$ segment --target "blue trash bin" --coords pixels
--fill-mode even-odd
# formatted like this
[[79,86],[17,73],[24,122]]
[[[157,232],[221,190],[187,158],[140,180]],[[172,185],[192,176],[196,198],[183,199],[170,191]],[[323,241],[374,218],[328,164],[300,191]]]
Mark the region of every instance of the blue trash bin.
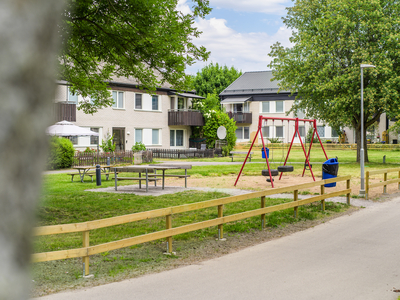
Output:
[[[323,181],[325,179],[336,178],[338,173],[338,169],[339,165],[337,157],[332,159],[330,159],[324,162],[322,166],[322,177]],[[326,187],[334,187],[336,186],[336,182],[327,184],[323,185]]]
[[[269,148],[265,148],[267,154],[267,158],[269,158]],[[261,149],[262,157],[263,158],[265,159],[265,154],[263,150],[264,149]]]

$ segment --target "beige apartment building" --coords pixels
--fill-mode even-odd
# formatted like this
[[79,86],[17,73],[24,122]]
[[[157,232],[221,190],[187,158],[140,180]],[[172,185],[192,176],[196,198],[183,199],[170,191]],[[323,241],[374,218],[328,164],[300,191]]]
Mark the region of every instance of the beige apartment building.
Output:
[[201,98],[193,92],[178,93],[168,86],[158,88],[155,94],[150,94],[140,89],[135,81],[125,78],[119,78],[110,83],[110,92],[114,100],[114,106],[100,109],[91,116],[78,109],[81,101],[91,101],[79,95],[74,95],[70,92],[67,82],[59,81],[56,91],[55,101],[58,106],[58,119],[66,119],[79,126],[88,128],[99,133],[99,137],[76,137],[72,139],[75,149],[83,151],[88,147],[95,149],[108,135],[113,137],[117,151],[130,150],[136,142],[143,142],[147,148],[182,149],[189,148],[189,138],[191,134],[191,126],[204,126],[204,121],[201,113],[190,109],[193,98]]

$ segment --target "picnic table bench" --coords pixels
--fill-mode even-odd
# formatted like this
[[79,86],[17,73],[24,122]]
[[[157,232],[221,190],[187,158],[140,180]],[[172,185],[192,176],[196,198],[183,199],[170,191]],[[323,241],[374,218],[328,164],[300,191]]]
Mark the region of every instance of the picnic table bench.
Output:
[[[232,151],[231,150],[229,158],[230,156],[232,159],[232,163],[233,161],[234,156],[235,158],[239,157],[243,157],[245,158],[248,152],[246,151]],[[255,153],[251,152],[250,153],[248,157],[249,162],[251,162],[252,155]]]
[[[96,174],[95,169],[96,171],[96,166],[76,166],[78,167],[73,167],[73,169],[78,170],[78,173],[67,173],[67,175],[71,176],[71,180],[73,183],[74,176],[79,175],[80,179],[82,183],[85,175],[92,177],[91,178],[91,179],[93,183],[93,178]],[[107,165],[100,165],[101,174],[106,176],[106,180],[109,180],[109,175],[114,173],[110,171],[111,166]]]
[[[187,188],[187,178],[191,176],[187,174],[187,170],[190,169],[192,169],[192,165],[188,165],[172,164],[159,164],[158,166],[172,167],[175,169],[183,169],[185,170],[185,174],[165,174],[164,169],[162,177],[165,178],[165,177],[185,178],[185,188]],[[156,177],[161,175],[159,174],[157,174],[157,170],[155,170],[154,174],[150,174],[147,176],[158,178]],[[148,166],[156,166],[158,165],[151,164]]]

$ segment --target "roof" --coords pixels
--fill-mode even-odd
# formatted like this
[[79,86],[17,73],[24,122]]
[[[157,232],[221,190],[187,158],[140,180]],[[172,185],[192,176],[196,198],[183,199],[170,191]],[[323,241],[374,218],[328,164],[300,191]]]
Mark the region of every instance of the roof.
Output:
[[[274,93],[278,93],[279,87],[278,85],[279,81],[271,80],[273,78],[272,71],[257,71],[253,72],[246,72],[237,79],[223,91],[221,92],[220,96],[234,95],[255,94]],[[283,93],[289,93],[289,91],[280,91]]]

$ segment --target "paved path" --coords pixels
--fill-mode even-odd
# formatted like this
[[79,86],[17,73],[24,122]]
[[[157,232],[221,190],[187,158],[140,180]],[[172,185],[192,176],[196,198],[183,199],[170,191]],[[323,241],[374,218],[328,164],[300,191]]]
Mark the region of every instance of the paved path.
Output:
[[326,223],[292,235],[251,247],[235,253],[201,263],[160,273],[83,290],[57,294],[39,298],[43,300],[95,299],[100,300],[110,299],[177,300],[246,299],[297,300],[326,299],[355,300],[397,299],[397,294],[392,290],[400,287],[400,196],[390,201],[368,207],[351,215],[334,219]]

